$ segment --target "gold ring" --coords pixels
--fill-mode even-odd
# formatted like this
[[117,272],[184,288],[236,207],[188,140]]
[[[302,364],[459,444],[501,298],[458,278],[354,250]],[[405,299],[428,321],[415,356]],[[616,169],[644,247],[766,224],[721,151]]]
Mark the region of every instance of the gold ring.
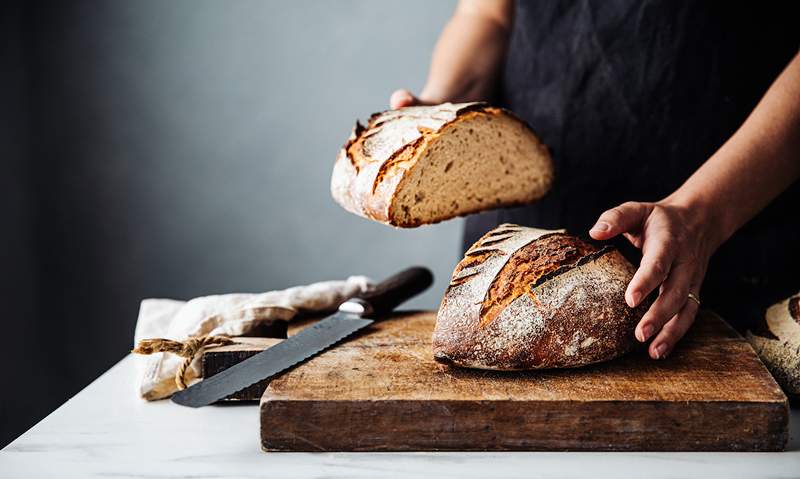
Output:
[[701,304],[701,302],[697,295],[694,295],[696,294],[690,292],[689,294],[688,292],[688,298],[693,301],[698,305],[698,308]]

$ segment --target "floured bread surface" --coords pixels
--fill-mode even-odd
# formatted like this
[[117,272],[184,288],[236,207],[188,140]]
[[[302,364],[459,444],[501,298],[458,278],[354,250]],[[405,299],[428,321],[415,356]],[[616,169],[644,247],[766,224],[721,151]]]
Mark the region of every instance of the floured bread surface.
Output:
[[482,369],[511,370],[574,367],[612,359],[626,353],[636,344],[634,329],[649,305],[648,301],[632,310],[625,302],[623,294],[636,269],[614,248],[600,248],[562,231],[549,231],[504,224],[486,234],[470,248],[456,268],[439,310],[432,343],[434,356],[440,362]]
[[549,190],[554,178],[552,161],[546,148],[526,124],[506,111],[483,103],[444,104],[430,107],[410,107],[372,115],[366,128],[357,123],[348,141],[340,152],[335,165],[331,185],[333,198],[349,211],[374,220],[400,227],[414,227],[489,209],[530,203],[540,198]]
[[767,311],[764,319],[759,328],[752,332],[748,331],[747,338],[757,353],[786,393],[800,397],[800,293],[770,307]]

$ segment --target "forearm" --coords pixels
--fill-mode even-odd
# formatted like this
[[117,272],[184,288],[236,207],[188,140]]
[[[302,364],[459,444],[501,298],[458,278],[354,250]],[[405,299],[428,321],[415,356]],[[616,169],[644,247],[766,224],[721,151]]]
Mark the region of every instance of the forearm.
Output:
[[712,239],[717,245],[723,242],[789,186],[800,177],[800,53],[790,63],[776,80],[748,118],[735,134],[694,174],[667,200],[709,213],[707,220],[714,222],[718,236]]
[[510,0],[461,0],[453,16],[444,29],[434,51],[426,85],[420,95],[421,100],[434,103],[445,101],[471,101],[487,99],[493,92],[504,57],[511,25],[513,5]]

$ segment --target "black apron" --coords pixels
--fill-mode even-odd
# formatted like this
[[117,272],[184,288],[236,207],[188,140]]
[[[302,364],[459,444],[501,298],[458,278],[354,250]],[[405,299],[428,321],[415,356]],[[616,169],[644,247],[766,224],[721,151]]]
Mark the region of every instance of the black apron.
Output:
[[[537,204],[515,209],[493,211],[468,218],[464,236],[465,248],[493,226],[506,222],[551,229],[562,228],[584,237],[602,212],[625,201],[658,201],[674,191],[735,132],[800,46],[796,12],[769,2],[708,2],[694,1],[586,0],[582,1],[517,1],[512,34],[499,93],[499,102],[527,121],[551,149],[556,166],[556,181],[552,190]],[[796,183],[719,249],[712,259],[701,294],[703,304],[743,327],[760,317],[767,306],[800,290],[800,184]],[[615,242],[636,265],[641,256],[622,240]]]

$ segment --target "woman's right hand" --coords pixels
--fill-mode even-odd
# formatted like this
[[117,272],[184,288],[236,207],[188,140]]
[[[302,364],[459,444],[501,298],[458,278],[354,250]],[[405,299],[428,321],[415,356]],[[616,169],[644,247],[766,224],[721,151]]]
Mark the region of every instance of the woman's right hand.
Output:
[[504,59],[513,17],[513,2],[509,0],[459,0],[454,14],[441,34],[434,51],[428,77],[424,88],[418,97],[404,89],[395,91],[390,98],[389,104],[392,109],[410,106],[433,105],[448,101],[461,102],[489,100],[493,91]]
[[390,97],[389,104],[391,109],[397,109],[409,106],[417,106],[432,105],[438,102],[426,101],[419,98],[408,90],[404,89],[400,89],[393,92]]

